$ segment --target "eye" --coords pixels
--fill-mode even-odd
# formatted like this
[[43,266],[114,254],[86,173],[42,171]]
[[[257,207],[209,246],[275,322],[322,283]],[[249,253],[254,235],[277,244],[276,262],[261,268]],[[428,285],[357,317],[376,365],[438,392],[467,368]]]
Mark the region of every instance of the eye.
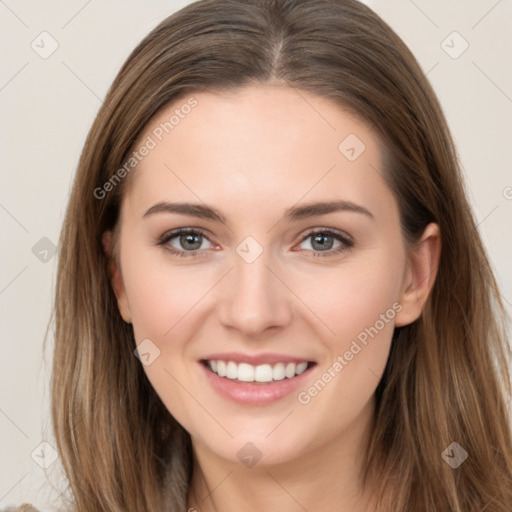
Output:
[[165,233],[158,241],[157,244],[163,246],[173,254],[185,257],[190,257],[199,256],[201,250],[208,249],[208,239],[202,231],[194,228],[180,228],[173,231]]
[[313,251],[312,256],[317,257],[327,257],[339,254],[353,247],[354,243],[347,235],[329,228],[325,228],[309,232],[302,240],[301,244],[311,239],[309,243],[311,249],[305,248]]
[[[174,255],[185,257],[194,257],[204,254],[202,251],[209,248],[207,243],[211,243],[204,233],[200,230],[196,228],[180,228],[163,234],[157,241],[157,245],[163,246]],[[310,240],[309,244],[311,248],[305,248],[311,252],[313,257],[323,257],[334,256],[348,250],[353,247],[354,243],[349,236],[335,230],[328,228],[324,228],[311,231],[302,238],[301,245]]]

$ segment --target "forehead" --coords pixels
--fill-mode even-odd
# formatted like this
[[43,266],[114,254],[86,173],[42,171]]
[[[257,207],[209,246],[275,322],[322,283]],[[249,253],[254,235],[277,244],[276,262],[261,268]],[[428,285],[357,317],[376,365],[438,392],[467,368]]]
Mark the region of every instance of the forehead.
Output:
[[364,203],[382,201],[390,193],[382,177],[382,160],[379,140],[372,128],[331,101],[304,91],[282,86],[253,86],[236,92],[208,93],[192,93],[173,102],[157,114],[145,128],[134,147],[151,146],[133,172],[133,181],[127,193],[133,205],[140,209],[158,200],[198,200],[219,205],[229,203],[236,208],[257,211],[272,205],[289,206],[291,201],[341,198]]

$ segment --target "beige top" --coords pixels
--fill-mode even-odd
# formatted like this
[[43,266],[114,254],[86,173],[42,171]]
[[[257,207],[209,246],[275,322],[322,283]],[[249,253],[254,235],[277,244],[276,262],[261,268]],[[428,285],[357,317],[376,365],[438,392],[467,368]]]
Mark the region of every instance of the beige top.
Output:
[[38,510],[31,505],[26,503],[14,508],[11,507],[4,509],[3,508],[0,512],[39,512]]

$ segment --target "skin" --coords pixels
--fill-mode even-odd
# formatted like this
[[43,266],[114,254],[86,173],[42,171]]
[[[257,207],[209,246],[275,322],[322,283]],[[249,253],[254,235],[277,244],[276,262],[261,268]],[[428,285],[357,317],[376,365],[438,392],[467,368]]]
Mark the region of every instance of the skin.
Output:
[[[189,506],[202,511],[287,511],[312,510],[357,512],[372,510],[358,477],[369,432],[375,390],[387,362],[394,326],[406,325],[419,317],[434,280],[440,252],[439,226],[430,223],[417,246],[408,247],[401,233],[397,202],[383,179],[379,140],[371,128],[327,99],[277,84],[251,86],[235,93],[194,93],[198,105],[139,163],[122,200],[117,258],[112,259],[112,278],[122,319],[132,324],[137,344],[148,338],[160,349],[160,356],[143,369],[166,407],[191,435],[195,461]],[[299,403],[296,392],[266,406],[239,405],[219,395],[208,383],[197,361],[211,352],[282,353],[317,361],[300,391],[308,390],[366,328],[372,326],[394,303],[401,309],[307,405]],[[313,201],[348,200],[369,210],[373,217],[352,211],[341,211],[288,222],[282,219],[285,209]],[[223,212],[227,223],[166,212],[143,216],[150,207],[161,201],[207,204]],[[205,233],[197,258],[174,256],[167,248],[186,251],[178,235],[164,246],[156,244],[163,234],[181,227],[201,228]],[[329,257],[306,233],[328,227],[349,235],[355,245]],[[367,147],[355,161],[349,161],[337,147],[350,134],[355,134]],[[254,238],[264,251],[253,263],[247,263],[235,250],[248,235]],[[178,101],[159,113],[143,131],[136,148],[187,99]],[[258,463],[249,469],[237,458],[238,451],[249,441],[263,454]],[[107,253],[112,254],[111,233],[105,233],[104,242]],[[331,253],[341,244],[332,238],[327,239]]]

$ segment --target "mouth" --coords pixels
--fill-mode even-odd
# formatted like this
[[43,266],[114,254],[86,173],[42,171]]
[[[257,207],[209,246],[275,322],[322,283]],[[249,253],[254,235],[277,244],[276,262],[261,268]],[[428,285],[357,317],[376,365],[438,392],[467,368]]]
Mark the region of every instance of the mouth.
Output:
[[266,363],[258,365],[255,365],[243,362],[239,363],[230,360],[214,359],[207,359],[200,362],[210,371],[219,377],[232,380],[241,383],[272,384],[280,381],[294,379],[313,367],[316,363],[312,361],[294,362],[280,362],[273,364]]
[[293,394],[305,383],[311,373],[317,365],[315,361],[279,355],[253,356],[242,355],[234,354],[218,354],[212,355],[198,361],[206,378],[206,383],[221,396],[239,404],[250,406],[261,406],[270,404]]

